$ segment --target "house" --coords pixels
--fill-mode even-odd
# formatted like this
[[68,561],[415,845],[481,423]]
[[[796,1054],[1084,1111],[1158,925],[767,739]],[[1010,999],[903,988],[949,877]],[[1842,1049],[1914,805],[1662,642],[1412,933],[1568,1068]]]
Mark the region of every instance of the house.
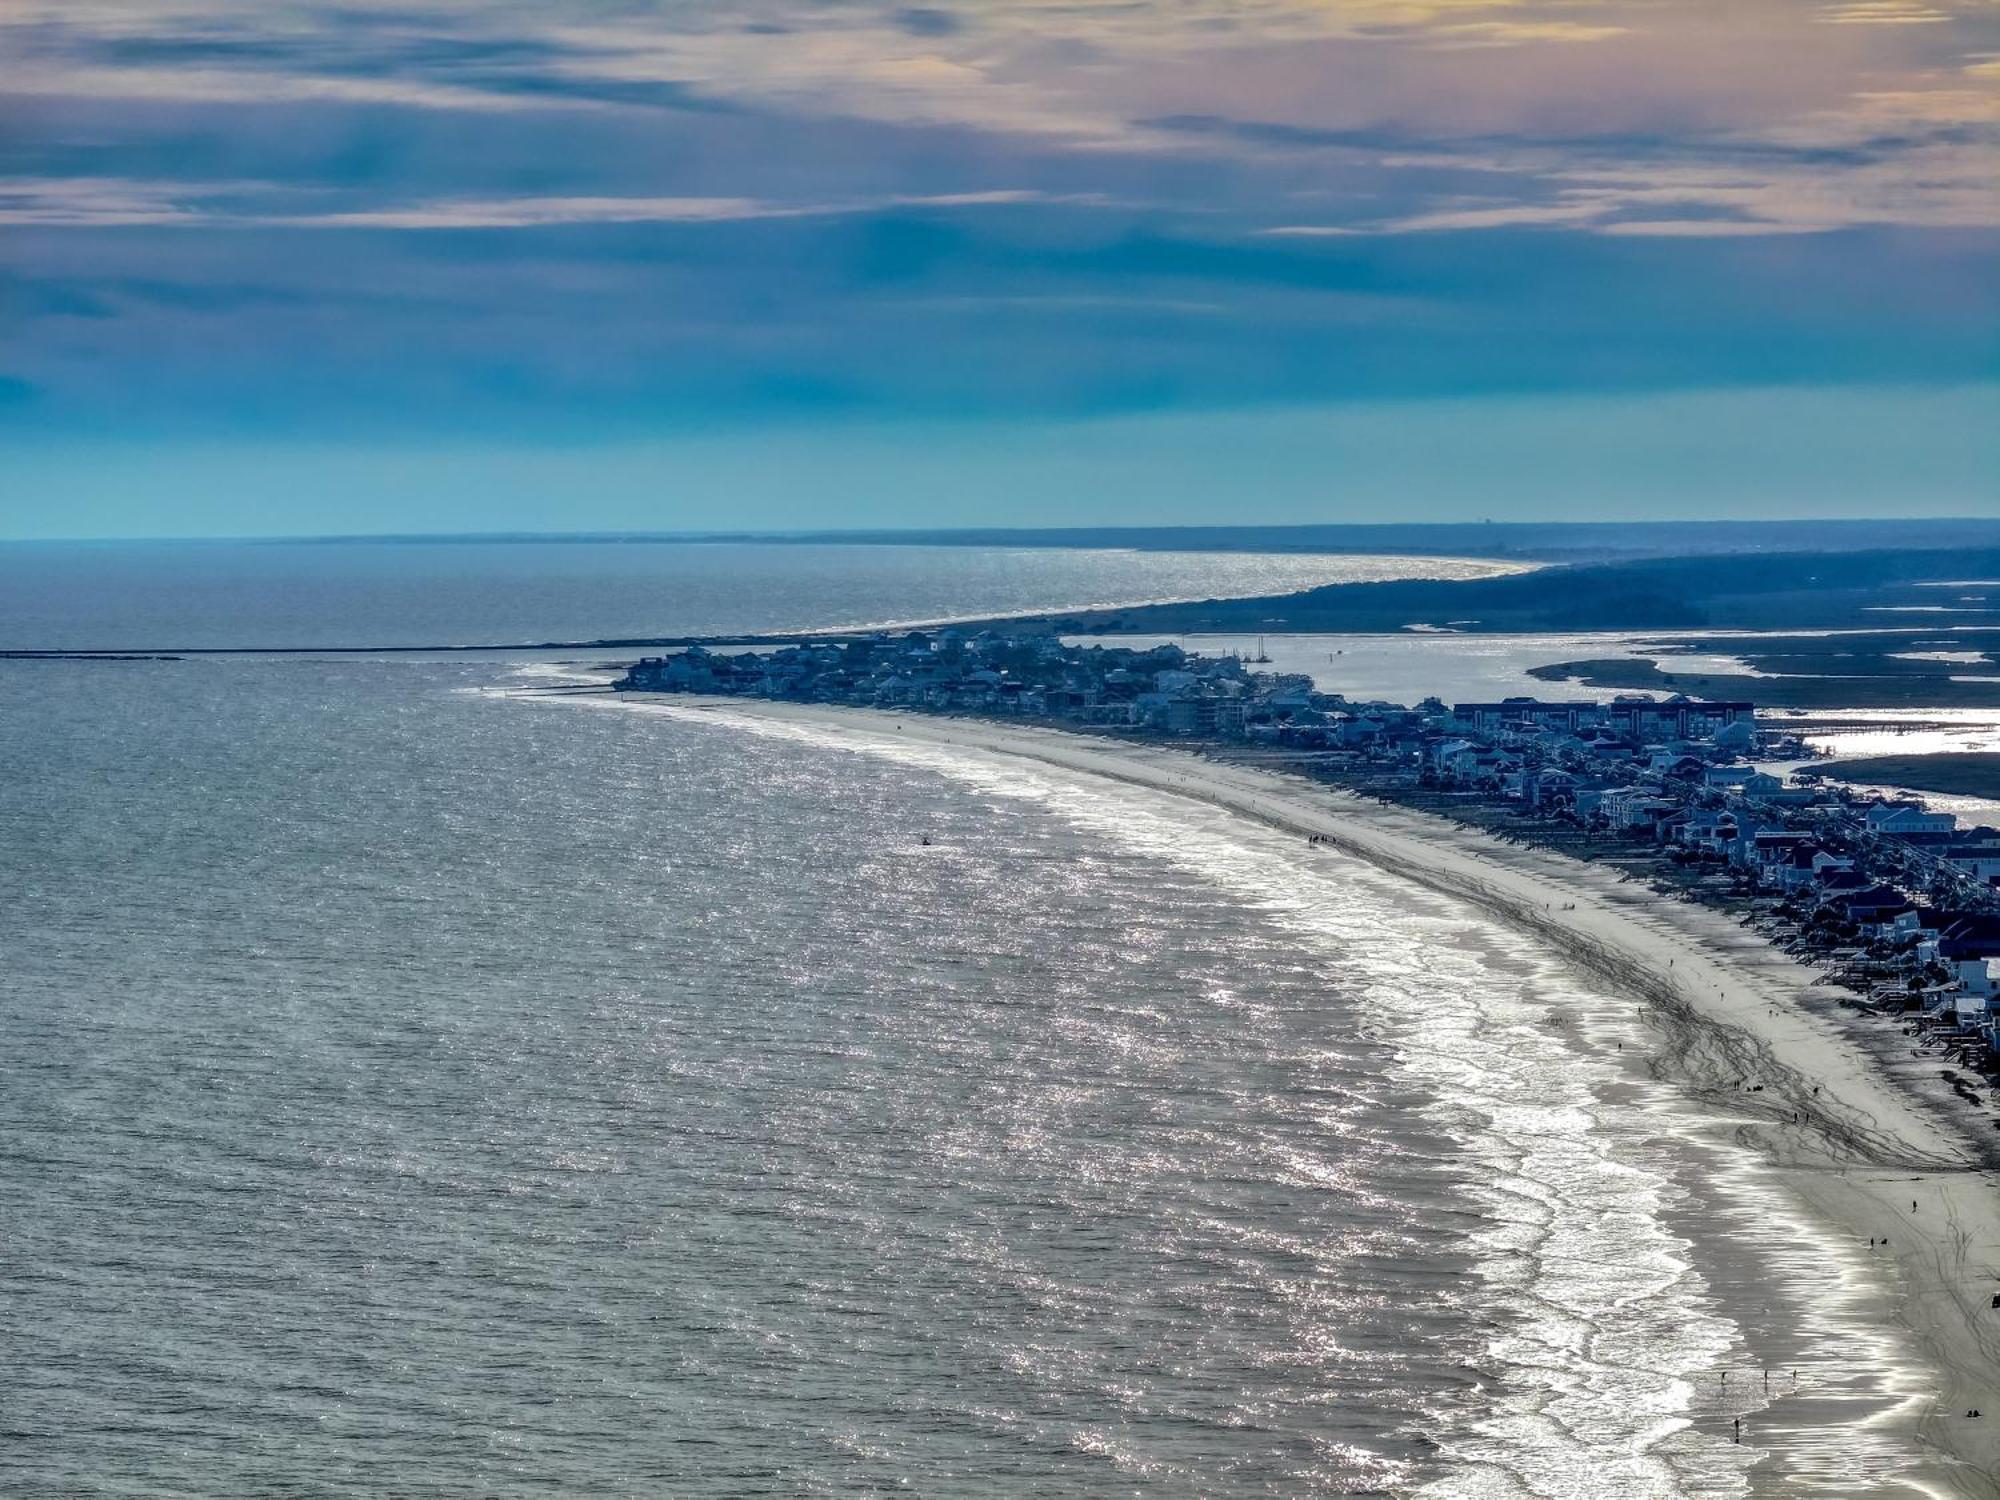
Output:
[[1643,787],[1627,787],[1602,791],[1597,800],[1596,809],[1615,829],[1651,828],[1658,820],[1675,812],[1680,804]]
[[1905,957],[1909,965],[1920,966],[1940,961],[1937,930],[1932,920],[1920,909],[1910,909],[1891,914],[1881,913],[1872,921],[1859,924],[1861,936],[1866,940],[1883,943]]
[[1824,890],[1827,897],[1825,904],[1839,911],[1850,920],[1864,926],[1884,923],[1900,913],[1913,911],[1914,903],[1899,890],[1884,884],[1873,884],[1854,890]]
[[1753,719],[1739,718],[1716,728],[1709,737],[1710,742],[1719,750],[1734,753],[1749,753],[1756,741],[1756,732]]
[[1756,797],[1766,797],[1782,792],[1784,784],[1780,778],[1750,767],[1723,767],[1704,765],[1700,780],[1705,787]]
[[2000,875],[2000,847],[1985,845],[1955,845],[1938,852],[1947,864],[1983,883],[1993,883]]
[[1953,1021],[1960,1032],[1969,1033],[1982,1030],[1990,1019],[1992,995],[1990,991],[1963,991],[1953,997],[1952,1013],[1949,1018]]
[[1553,768],[1544,768],[1538,771],[1523,771],[1521,797],[1529,806],[1538,808],[1574,805],[1578,786],[1578,778],[1567,772]]
[[1464,739],[1447,739],[1432,747],[1429,753],[1430,764],[1440,776],[1455,780],[1469,780],[1476,772],[1478,759],[1484,747],[1477,742]]
[[1967,992],[1990,995],[1997,992],[1992,960],[2000,956],[2000,916],[1984,913],[1961,913],[1955,915],[1940,928],[1938,951],[1941,961],[1951,967],[1958,982]]
[[1744,862],[1755,868],[1767,868],[1787,860],[1795,850],[1806,846],[1818,848],[1813,836],[1809,833],[1778,829],[1758,829],[1745,835],[1746,857]]
[[1739,835],[1739,827],[1736,815],[1733,811],[1696,808],[1689,810],[1684,821],[1675,832],[1675,840],[1687,847],[1711,854],[1726,854]]
[[1767,878],[1788,896],[1816,889],[1818,883],[1816,861],[1824,852],[1815,845],[1808,843],[1787,847],[1776,857],[1767,862],[1765,869]]
[[1343,744],[1362,746],[1377,742],[1388,732],[1388,726],[1382,718],[1371,714],[1348,715],[1346,723],[1338,726],[1338,737]]
[[1915,833],[1948,833],[1956,828],[1956,816],[1947,812],[1931,812],[1918,802],[1878,802],[1868,808],[1864,818],[1866,825],[1875,832],[1891,835]]

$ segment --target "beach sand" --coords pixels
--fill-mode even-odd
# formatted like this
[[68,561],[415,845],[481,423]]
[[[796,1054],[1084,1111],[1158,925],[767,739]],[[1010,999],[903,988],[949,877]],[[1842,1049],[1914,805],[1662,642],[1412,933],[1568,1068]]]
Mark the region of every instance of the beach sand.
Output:
[[[1952,1094],[1935,1057],[1918,1060],[1895,1022],[1842,1009],[1815,973],[1720,912],[1659,894],[1612,868],[1560,856],[1286,774],[1160,747],[1050,729],[836,707],[680,697],[660,700],[680,709],[833,726],[1019,757],[1201,800],[1332,846],[1525,929],[1584,971],[1635,1000],[1659,1045],[1648,1055],[1627,1054],[1629,1065],[1672,1082],[1714,1111],[1770,1162],[1784,1184],[1832,1233],[1890,1242],[1876,1256],[1880,1322],[1909,1332],[1929,1362],[1931,1390],[1896,1413],[1932,1461],[1897,1478],[1915,1495],[2000,1497],[2000,1310],[1990,1306],[2000,1282],[2000,1145],[1989,1115]],[[1759,1473],[1758,1493],[1788,1494],[1782,1473]]]

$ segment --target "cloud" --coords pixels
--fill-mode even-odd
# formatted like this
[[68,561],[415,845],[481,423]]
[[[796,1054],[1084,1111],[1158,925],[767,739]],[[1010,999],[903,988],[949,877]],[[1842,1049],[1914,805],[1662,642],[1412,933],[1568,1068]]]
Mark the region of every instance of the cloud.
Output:
[[[172,184],[109,178],[31,179],[0,179],[0,224],[83,227],[154,226],[193,222],[196,215],[182,203],[185,190]],[[210,195],[224,190],[224,185],[213,185],[197,192]]]
[[1445,230],[1479,230],[1522,225],[1569,225],[1601,219],[1608,210],[1602,202],[1574,198],[1570,201],[1551,203],[1513,203],[1483,208],[1446,209],[1392,221],[1381,228],[1383,233],[1416,233]]
[[1621,25],[1590,24],[1558,20],[1521,21],[1493,20],[1436,25],[1426,28],[1425,35],[1436,45],[1509,46],[1538,42],[1589,43],[1629,35],[1632,29]]
[[1850,2],[1825,8],[1819,14],[1819,20],[1830,24],[1849,25],[1927,25],[1948,23],[1952,18],[1947,12],[1937,9],[1921,0],[1850,0]]
[[444,200],[400,207],[306,215],[251,217],[240,221],[251,225],[301,228],[428,230],[539,228],[558,226],[740,222],[761,219],[820,217],[878,212],[885,208],[953,208],[1033,202],[1040,196],[1024,190],[903,197],[863,202],[793,204],[740,198],[658,197],[542,197],[501,200]]
[[[1986,147],[1942,144],[1918,147],[1835,168],[1809,165],[1767,166],[1753,173],[1698,164],[1630,169],[1580,167],[1559,174],[1575,185],[1564,190],[1573,200],[1599,203],[1608,215],[1633,216],[1632,211],[1664,206],[1703,206],[1713,217],[1737,221],[1717,233],[1815,231],[1870,225],[1922,225],[1938,228],[2000,228],[2000,180],[1992,173],[1992,153]],[[1637,232],[1611,222],[1597,226],[1621,233]]]
[[1760,237],[1776,234],[1802,234],[1824,232],[1829,226],[1810,224],[1781,224],[1762,221],[1694,217],[1682,219],[1629,219],[1606,222],[1598,226],[1600,232],[1613,237],[1700,238]]
[[891,196],[865,200],[791,203],[739,197],[661,196],[525,196],[502,199],[447,198],[362,209],[327,208],[312,212],[275,212],[257,205],[282,191],[273,183],[169,183],[83,178],[79,179],[0,179],[0,224],[86,228],[130,226],[225,228],[364,229],[409,231],[535,229],[562,226],[736,222],[876,213],[889,209],[953,209],[1058,201],[1050,196],[1022,189]]
[[0,68],[0,93],[27,99],[98,99],[190,104],[294,104],[319,102],[443,111],[495,112],[584,108],[598,102],[587,94],[574,98],[528,91],[376,77],[333,76],[268,69],[200,67],[152,68],[77,67],[49,71],[17,65]]
[[[190,427],[298,431],[528,430],[570,438],[693,422],[783,420],[835,407],[857,419],[1198,409],[1298,400],[1574,389],[1664,389],[1743,378],[1830,381],[1967,379],[1989,365],[1999,294],[1989,271],[2000,235],[1937,248],[1890,236],[1579,235],[1518,227],[1441,233],[1225,240],[1105,224],[1099,206],[1031,202],[965,214],[915,208],[825,217],[582,225],[502,243],[485,234],[299,232],[291,229],[61,231],[10,227],[9,373],[43,387],[35,421],[70,430],[97,420],[125,433]],[[97,301],[98,317],[66,312],[79,294]],[[1641,217],[1660,224],[1689,218],[1662,208]]]
[[545,197],[504,200],[449,200],[387,208],[256,218],[246,222],[298,228],[419,230],[531,228],[565,225],[739,221],[808,211],[739,198],[658,197]]
[[901,30],[912,36],[937,37],[957,35],[965,29],[965,23],[956,15],[948,11],[930,8],[912,7],[894,12],[892,19]]
[[1735,377],[1957,379],[1990,354],[1996,317],[1988,250],[2000,211],[2000,6],[1948,0],[883,0],[605,0],[553,6],[519,0],[0,0],[0,215],[9,249],[0,331],[10,373],[40,388],[35,420],[332,421],[643,423],[717,411],[870,413],[1152,410],[1330,395],[1724,382]]

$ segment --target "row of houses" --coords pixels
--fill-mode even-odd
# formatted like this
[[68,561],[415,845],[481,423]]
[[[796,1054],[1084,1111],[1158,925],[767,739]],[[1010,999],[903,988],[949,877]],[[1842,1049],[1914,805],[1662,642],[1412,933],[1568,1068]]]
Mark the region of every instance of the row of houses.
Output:
[[1055,721],[1112,732],[1293,749],[1313,775],[1511,806],[1526,819],[1558,823],[1713,869],[1739,894],[1763,903],[1773,935],[1902,1010],[1921,1008],[1921,1025],[1990,1051],[2000,1040],[1994,965],[2000,958],[2000,830],[1967,827],[1915,800],[1875,801],[1759,768],[1757,754],[1768,747],[1751,702],[1637,698],[1398,704],[1351,700],[1300,675],[1255,671],[1235,656],[1200,657],[1172,644],[1138,647],[1069,643],[1048,635],[944,629],[800,643],[775,650],[723,652],[699,647],[637,662],[616,685],[620,690],[738,695]]
[[1438,785],[1482,789],[1517,802],[1523,812],[1626,840],[1730,876],[1730,890],[1762,903],[1761,923],[1774,939],[1868,994],[1876,1004],[1910,1020],[1921,1045],[1990,1071],[2000,1059],[2000,828],[1961,826],[1957,816],[1914,799],[1860,798],[1813,778],[1788,779],[1759,768],[1748,758],[1762,747],[1753,704],[1672,700],[1655,704],[1512,701],[1456,705],[1452,721],[1460,732],[1429,747],[1426,768]]

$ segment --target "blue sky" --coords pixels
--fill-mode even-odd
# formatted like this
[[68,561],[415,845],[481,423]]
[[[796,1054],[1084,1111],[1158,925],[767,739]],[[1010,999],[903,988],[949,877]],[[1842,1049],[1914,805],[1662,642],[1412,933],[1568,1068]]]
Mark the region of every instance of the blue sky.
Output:
[[1635,515],[1993,513],[2000,503],[2000,6],[1989,0],[1625,0],[983,0],[977,4],[447,0],[0,0],[0,536],[543,528],[1264,521]]

